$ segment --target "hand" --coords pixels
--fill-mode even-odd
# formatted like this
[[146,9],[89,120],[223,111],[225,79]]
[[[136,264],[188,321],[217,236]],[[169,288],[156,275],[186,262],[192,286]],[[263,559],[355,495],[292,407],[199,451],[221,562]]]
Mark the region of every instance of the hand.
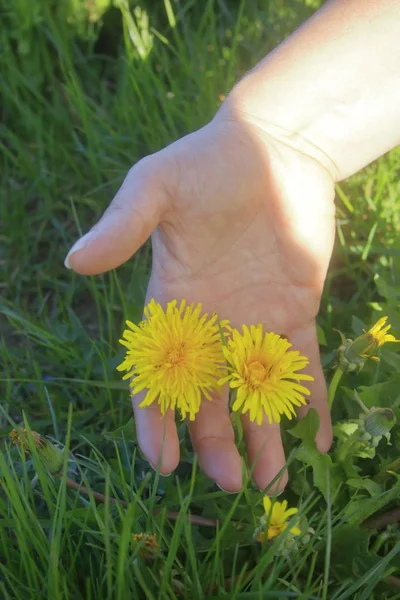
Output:
[[[296,348],[310,359],[309,373],[316,379],[310,385],[311,397],[309,406],[298,411],[301,418],[311,406],[318,410],[321,422],[316,442],[321,451],[328,451],[332,436],[325,384],[320,362],[315,322],[334,239],[333,180],[326,170],[313,159],[296,151],[273,139],[263,129],[233,114],[228,108],[223,108],[207,126],[141,161],[130,170],[121,188],[99,222],[70,252],[68,262],[80,274],[97,274],[116,267],[129,259],[151,234],[153,249],[153,263],[147,296],[163,304],[174,298],[203,303],[204,310],[229,319],[234,326],[263,323],[266,330],[286,335]],[[228,409],[226,393],[210,402],[204,401],[195,421],[190,424],[190,433],[201,468],[225,490],[236,491],[242,486],[241,459],[236,447]],[[140,395],[132,400],[140,448],[154,466],[158,464],[162,444],[161,472],[165,474],[175,469],[179,461],[179,445],[174,417],[171,412],[166,415],[166,437],[163,444],[164,426],[157,404],[145,409],[139,409]],[[283,467],[285,461],[279,425],[257,425],[244,416],[243,423],[249,464],[254,465],[253,478],[261,489],[265,488]],[[287,481],[286,473],[270,490],[275,493],[283,489]]]

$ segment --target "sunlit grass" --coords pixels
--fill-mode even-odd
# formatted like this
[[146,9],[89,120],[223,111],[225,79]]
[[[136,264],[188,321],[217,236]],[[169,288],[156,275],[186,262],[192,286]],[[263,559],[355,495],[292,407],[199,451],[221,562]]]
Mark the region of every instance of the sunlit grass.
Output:
[[[366,600],[397,597],[392,587],[377,583],[393,573],[398,537],[379,538],[378,561],[370,562],[367,532],[358,526],[370,515],[398,499],[398,486],[378,484],[367,503],[360,488],[338,489],[348,503],[337,508],[331,487],[328,503],[310,480],[311,469],[296,461],[295,438],[285,433],[292,483],[285,495],[314,532],[296,556],[283,553],[284,537],[262,551],[252,537],[263,511],[261,493],[248,481],[239,495],[221,493],[199,470],[189,442],[185,424],[179,424],[182,460],[176,477],[162,478],[149,469],[136,444],[126,384],[119,380],[114,367],[123,359],[117,343],[125,317],[135,321],[141,317],[151,256],[148,246],[119,271],[92,278],[82,278],[64,269],[63,259],[72,242],[99,217],[133,162],[208,122],[234,81],[312,12],[318,2],[172,2],[143,2],[134,10],[126,1],[106,14],[107,0],[53,2],[4,2],[0,60],[2,77],[0,235],[2,276],[0,283],[0,366],[1,388],[0,437],[0,597],[6,600],[164,598],[321,598]],[[400,160],[397,149],[337,188],[337,244],[325,290],[319,319],[324,363],[329,365],[339,340],[335,329],[356,330],[386,298],[395,332],[399,334],[398,300]],[[64,473],[50,478],[36,458],[30,459],[9,443],[8,432],[26,418],[31,428],[67,447]],[[132,533],[156,533],[161,554],[151,565],[144,564],[132,543]],[[372,385],[400,366],[388,352],[390,362],[366,368],[357,384]],[[188,513],[219,521],[217,528],[190,524]],[[344,399],[335,400],[335,419],[347,418]],[[383,390],[398,408],[395,379]],[[85,487],[89,494],[68,488],[67,477]],[[357,556],[346,556],[348,537],[353,537]],[[91,492],[105,494],[106,502],[98,502]],[[177,521],[167,516],[168,511],[182,512]],[[245,455],[238,423],[238,445]],[[391,460],[385,448],[381,464]]]

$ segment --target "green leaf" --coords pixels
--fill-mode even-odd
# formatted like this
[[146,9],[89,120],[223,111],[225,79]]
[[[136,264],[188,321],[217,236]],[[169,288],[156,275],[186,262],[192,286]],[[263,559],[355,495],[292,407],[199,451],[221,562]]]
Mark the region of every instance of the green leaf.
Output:
[[301,440],[306,441],[314,442],[316,434],[319,428],[320,423],[320,419],[316,409],[310,409],[306,416],[300,421],[293,428],[288,430],[289,433],[296,438]]
[[392,408],[398,404],[400,397],[400,376],[396,376],[392,379],[384,383],[380,383],[370,386],[361,386],[359,389],[359,395],[361,399],[368,408],[374,407],[387,407]]
[[400,373],[400,354],[394,352],[387,349],[388,348],[383,348],[381,352],[381,359],[384,361],[396,370],[396,372]]
[[354,333],[358,336],[363,334],[366,327],[365,323],[362,321],[357,317],[353,315],[352,318],[352,329]]
[[[326,501],[329,495],[333,496],[337,493],[339,486],[344,480],[344,473],[340,465],[334,464],[330,456],[326,454],[321,454],[317,448],[315,442],[303,442],[296,454],[296,458],[306,465],[311,467],[313,472],[313,482],[315,486],[323,495]],[[328,475],[330,484],[328,490],[328,484],[327,477]]]
[[136,432],[133,418],[130,418],[128,422],[124,425],[119,427],[112,432],[105,433],[104,436],[107,440],[114,441],[136,442],[137,440]]
[[400,291],[399,289],[388,284],[385,279],[377,275],[375,277],[375,283],[380,295],[384,297],[387,300],[388,304],[393,306],[398,307],[399,300],[400,296]]
[[346,507],[343,514],[343,520],[352,525],[359,525],[369,517],[380,510],[394,500],[398,499],[400,492],[400,479],[398,479],[395,485],[389,490],[378,495],[368,498],[365,497],[353,502]]
[[346,484],[351,487],[357,489],[363,489],[367,491],[372,496],[376,496],[381,494],[383,490],[383,486],[375,482],[368,478],[353,478],[347,480]]
[[295,427],[289,430],[289,433],[296,438],[302,440],[302,444],[298,449],[296,455],[296,459],[311,467],[313,472],[313,480],[314,484],[324,496],[327,501],[328,498],[327,473],[330,481],[330,495],[335,495],[339,486],[343,480],[344,474],[340,465],[333,464],[331,457],[326,454],[321,454],[318,450],[315,441],[315,437],[318,430],[320,421],[318,413],[315,409],[311,409],[307,414],[305,418],[298,422]]
[[380,562],[380,558],[369,553],[368,549],[371,533],[367,530],[359,529],[353,526],[346,524],[336,529],[333,534],[332,544],[331,567],[337,577],[343,579],[347,577],[360,576]]

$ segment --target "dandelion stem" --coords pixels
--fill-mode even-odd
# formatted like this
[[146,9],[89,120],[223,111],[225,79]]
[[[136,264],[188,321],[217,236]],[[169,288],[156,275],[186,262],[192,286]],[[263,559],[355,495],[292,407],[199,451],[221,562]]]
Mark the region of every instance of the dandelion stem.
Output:
[[354,399],[359,406],[365,414],[369,414],[370,412],[370,411],[365,405],[358,394],[356,390],[354,390]]
[[[82,494],[89,496],[91,495],[98,501],[104,503],[108,500],[111,504],[119,504],[124,507],[127,507],[127,503],[122,499],[111,497],[106,498],[106,496],[98,492],[86,488],[79,483],[67,478],[66,483],[67,487],[75,490]],[[219,522],[215,519],[206,518],[196,515],[187,514],[186,517],[190,523],[207,527],[216,527]],[[183,516],[181,513],[173,511],[167,511],[166,516],[168,519],[176,521]],[[153,515],[159,514],[163,511],[159,509],[153,509]]]
[[335,372],[330,383],[328,391],[328,398],[329,408],[332,409],[333,402],[334,400],[338,385],[343,375],[343,370],[339,367],[337,367]]

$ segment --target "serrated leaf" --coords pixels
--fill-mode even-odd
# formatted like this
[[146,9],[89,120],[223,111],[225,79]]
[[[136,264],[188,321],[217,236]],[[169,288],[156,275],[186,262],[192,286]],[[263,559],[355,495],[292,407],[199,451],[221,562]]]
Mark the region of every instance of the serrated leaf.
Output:
[[346,484],[351,487],[357,489],[363,489],[367,491],[371,496],[376,496],[381,494],[383,490],[383,486],[375,482],[368,478],[363,478],[360,477],[356,478],[352,478],[347,480]]
[[332,542],[331,567],[337,577],[343,579],[347,577],[358,577],[380,562],[380,557],[375,556],[368,552],[369,541],[372,534],[366,530],[356,528],[347,524],[337,528],[333,534]]
[[398,479],[395,485],[389,490],[380,494],[379,496],[374,496],[370,498],[364,498],[357,500],[346,506],[343,515],[343,520],[347,521],[348,524],[355,525],[359,525],[372,515],[380,510],[394,500],[398,499],[400,492],[400,479]]

